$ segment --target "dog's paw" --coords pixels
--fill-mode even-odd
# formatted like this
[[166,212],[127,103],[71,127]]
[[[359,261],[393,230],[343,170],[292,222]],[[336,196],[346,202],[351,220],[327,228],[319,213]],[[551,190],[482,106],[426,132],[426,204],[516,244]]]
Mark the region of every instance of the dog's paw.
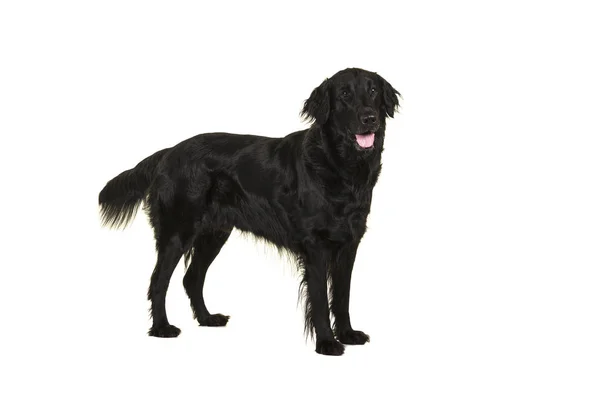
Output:
[[316,347],[316,352],[320,354],[326,355],[341,356],[344,352],[344,345],[338,341],[334,339],[327,339],[325,340],[317,340]]
[[176,337],[180,334],[181,330],[175,326],[171,325],[164,325],[160,326],[154,326],[149,330],[148,335],[150,336],[166,338],[171,338]]
[[199,322],[200,326],[221,327],[226,325],[230,317],[222,314],[212,314],[208,316],[200,319],[199,318]]
[[346,331],[338,334],[338,339],[341,343],[349,345],[362,345],[370,341],[370,336],[361,331],[352,330]]

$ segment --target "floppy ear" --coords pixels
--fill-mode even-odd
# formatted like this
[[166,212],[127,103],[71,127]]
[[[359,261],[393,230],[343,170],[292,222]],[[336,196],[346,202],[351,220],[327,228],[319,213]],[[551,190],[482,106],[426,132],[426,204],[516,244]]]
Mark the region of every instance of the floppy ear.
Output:
[[383,101],[386,113],[389,117],[393,118],[394,114],[397,110],[399,103],[398,96],[401,96],[399,92],[395,89],[384,79],[380,77],[383,87]]
[[316,121],[317,124],[322,125],[326,123],[329,117],[330,108],[329,95],[329,82],[327,78],[321,85],[313,90],[309,98],[305,102],[301,114],[306,119]]

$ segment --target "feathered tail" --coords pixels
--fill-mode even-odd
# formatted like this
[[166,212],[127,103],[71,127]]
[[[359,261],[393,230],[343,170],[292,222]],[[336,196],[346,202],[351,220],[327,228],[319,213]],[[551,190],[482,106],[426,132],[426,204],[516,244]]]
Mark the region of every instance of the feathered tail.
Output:
[[132,169],[123,172],[108,182],[99,195],[100,212],[103,225],[112,228],[125,228],[133,219],[140,205],[144,199],[152,181],[155,175],[155,171],[157,166],[169,149],[163,149],[141,161],[137,166]]

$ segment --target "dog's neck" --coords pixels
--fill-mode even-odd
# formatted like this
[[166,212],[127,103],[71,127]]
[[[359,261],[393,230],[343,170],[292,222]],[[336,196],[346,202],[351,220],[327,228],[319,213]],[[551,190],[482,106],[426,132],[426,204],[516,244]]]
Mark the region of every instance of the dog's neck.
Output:
[[320,177],[324,181],[341,180],[353,186],[364,188],[372,188],[376,183],[381,167],[381,157],[385,128],[383,123],[381,127],[376,133],[375,149],[367,150],[360,150],[356,148],[355,143],[351,140],[345,140],[344,136],[332,134],[331,127],[325,126],[313,125],[308,131],[305,139],[303,156],[307,167]]

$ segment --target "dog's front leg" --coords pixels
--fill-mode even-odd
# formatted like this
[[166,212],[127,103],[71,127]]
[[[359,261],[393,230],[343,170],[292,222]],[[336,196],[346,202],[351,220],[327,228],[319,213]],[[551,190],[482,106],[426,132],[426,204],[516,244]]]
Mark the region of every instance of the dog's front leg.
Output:
[[307,329],[311,332],[313,328],[316,335],[316,352],[325,355],[343,355],[345,346],[335,339],[330,323],[328,298],[327,289],[327,265],[326,260],[321,251],[315,251],[306,258],[304,268],[304,283],[306,286],[306,295],[307,295],[305,308]]
[[370,340],[368,335],[361,331],[357,331],[353,329],[350,322],[349,307],[351,280],[352,272],[358,245],[357,243],[350,243],[340,249],[337,254],[333,257],[334,261],[331,266],[331,292],[332,296],[331,309],[335,319],[335,333],[338,339],[341,343],[353,345],[362,345]]

